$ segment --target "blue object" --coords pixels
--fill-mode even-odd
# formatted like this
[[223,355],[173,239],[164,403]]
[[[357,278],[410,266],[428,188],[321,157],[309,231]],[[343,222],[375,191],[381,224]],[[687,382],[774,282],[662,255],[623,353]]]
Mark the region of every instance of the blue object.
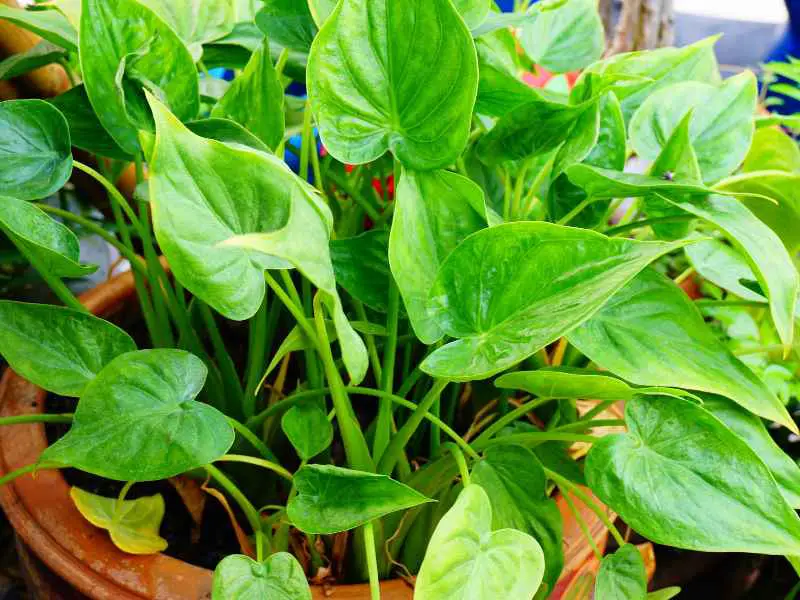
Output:
[[[789,16],[789,23],[784,34],[772,51],[765,58],[765,62],[787,62],[790,57],[800,58],[800,0],[785,0]],[[775,106],[772,110],[784,114],[792,114],[800,112],[800,102],[783,96],[778,96],[785,101],[781,106]],[[780,77],[780,81],[787,83],[795,83]]]

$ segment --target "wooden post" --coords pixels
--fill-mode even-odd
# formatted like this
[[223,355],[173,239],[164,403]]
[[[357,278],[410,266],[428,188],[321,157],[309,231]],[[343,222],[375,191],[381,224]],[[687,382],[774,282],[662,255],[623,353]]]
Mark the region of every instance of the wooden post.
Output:
[[[621,13],[616,26],[613,30],[613,35],[609,35],[609,44],[606,54],[608,56],[625,52],[653,49],[673,44],[674,38],[674,9],[673,0],[623,0]],[[608,10],[605,0],[600,1],[601,16],[605,17],[603,10]]]

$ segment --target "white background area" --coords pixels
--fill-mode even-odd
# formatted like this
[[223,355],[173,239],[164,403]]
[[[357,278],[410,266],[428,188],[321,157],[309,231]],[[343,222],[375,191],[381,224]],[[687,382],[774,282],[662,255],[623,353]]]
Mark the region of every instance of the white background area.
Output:
[[787,22],[787,13],[784,0],[674,0],[675,10],[679,13],[752,22],[781,24]]

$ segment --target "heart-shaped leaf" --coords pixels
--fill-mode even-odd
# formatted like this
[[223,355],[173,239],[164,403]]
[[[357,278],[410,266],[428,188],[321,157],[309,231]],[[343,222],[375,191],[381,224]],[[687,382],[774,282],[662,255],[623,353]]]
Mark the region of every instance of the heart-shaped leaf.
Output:
[[12,198],[0,196],[0,228],[19,249],[25,255],[48,273],[57,277],[82,277],[95,271],[97,266],[80,264],[80,249],[78,239],[72,231],[46,214],[42,210],[30,203]]
[[424,343],[431,344],[439,340],[443,333],[429,313],[429,294],[441,265],[450,253],[469,235],[487,226],[483,191],[470,180],[457,174],[444,171],[418,172],[404,170],[397,191],[397,202],[389,243],[389,260],[415,333]]
[[59,10],[24,10],[12,8],[8,6],[0,5],[0,19],[9,21],[40,36],[44,39],[69,51],[78,51],[78,33],[66,17]]
[[34,200],[44,198],[59,190],[68,179],[72,171],[72,159],[69,128],[64,116],[52,105],[41,100],[12,100],[0,103],[0,190],[21,200]]
[[615,552],[603,558],[596,581],[594,596],[599,599],[608,600],[644,600],[647,596],[647,577],[644,561],[638,549],[633,544],[624,544]]
[[307,533],[330,534],[353,529],[388,514],[423,504],[431,500],[413,489],[386,476],[346,469],[328,465],[308,465],[298,470],[294,477],[297,494],[288,504],[287,513],[290,520],[298,529]]
[[87,385],[81,396],[70,432],[42,453],[41,460],[77,468],[99,476],[122,481],[148,481],[164,479],[210,463],[225,454],[234,442],[234,432],[224,415],[212,407],[194,400],[205,384],[207,368],[199,358],[181,350],[159,349],[123,354],[112,361]]
[[298,454],[300,458],[307,461],[327,449],[333,441],[334,431],[325,411],[317,404],[313,402],[307,402],[293,407],[286,412],[281,419],[281,428]]
[[47,390],[61,395],[75,397],[80,396],[86,387],[108,363],[120,355],[137,350],[135,343],[124,331],[101,319],[75,310],[53,306],[6,301],[0,301],[0,353],[18,374],[35,384]]
[[528,534],[538,542],[544,554],[545,562],[544,582],[552,589],[559,577],[564,564],[563,537],[563,525],[560,511],[554,500],[548,498],[545,472],[534,453],[525,447],[514,445],[502,445],[487,449],[483,459],[474,465],[472,473],[472,482],[480,486],[490,498],[492,510],[492,529],[515,529]]
[[318,31],[307,2],[302,0],[265,0],[263,8],[257,13],[255,21],[259,28],[266,34],[269,39],[286,48],[299,52],[308,53],[312,43]]
[[432,313],[438,326],[448,335],[458,339],[432,353],[421,366],[426,373],[452,380],[466,380],[486,378],[516,364],[574,328],[594,314],[616,290],[622,287],[651,262],[680,245],[607,238],[597,233],[540,222],[518,222],[495,226],[472,235],[453,251],[441,267],[430,296]]
[[562,73],[582,69],[600,58],[605,50],[605,38],[603,24],[598,12],[597,3],[592,0],[551,0],[538,3],[536,17],[522,27],[520,41],[527,55],[537,64],[555,73]]
[[[157,100],[151,97],[157,128],[155,149],[151,158],[150,191],[156,237],[177,279],[194,294],[230,319],[244,320],[253,316],[261,306],[265,293],[264,270],[296,268],[318,288],[332,313],[345,363],[352,380],[360,383],[366,372],[368,360],[365,346],[348,322],[338,296],[329,247],[332,216],[328,208],[305,183],[297,177],[277,157],[200,138],[187,129]],[[233,180],[229,176],[233,171],[240,175]]]
[[[391,278],[389,263],[389,236],[385,230],[373,230],[354,237],[334,240],[330,244],[330,252],[337,283],[356,299],[373,309],[385,313],[388,306],[388,294]],[[395,223],[400,208],[395,211]]]
[[156,554],[167,549],[168,544],[166,540],[160,537],[159,532],[165,513],[165,503],[161,494],[133,499],[108,498],[87,492],[76,487],[71,487],[70,495],[80,513],[95,526],[108,531],[112,541],[118,548],[130,554],[143,555]]
[[139,151],[138,130],[153,131],[152,117],[145,98],[143,88],[156,94],[165,101],[182,121],[195,118],[199,109],[198,80],[192,57],[177,34],[151,10],[135,0],[117,0],[113,4],[103,0],[83,0],[81,19],[80,54],[81,69],[87,94],[101,123],[124,151],[132,155]]
[[231,86],[212,111],[212,117],[227,118],[239,123],[255,135],[271,149],[275,149],[284,137],[284,90],[271,60],[268,41],[264,39],[258,49],[253,53],[244,70],[233,82]]
[[478,484],[471,484],[462,491],[452,508],[446,513],[437,526],[431,538],[416,582],[414,596],[415,600],[467,599],[474,600],[530,600],[539,588],[545,569],[545,557],[539,544],[530,535],[514,529],[492,530],[492,505],[486,492]]
[[345,163],[358,164],[369,162],[390,151],[407,167],[422,170],[444,167],[456,161],[467,142],[478,83],[477,55],[470,33],[450,0],[380,0],[376,2],[341,0],[314,40],[308,64],[309,95],[324,144],[334,157]]
[[743,552],[782,555],[800,555],[800,519],[785,501],[769,470],[748,445],[711,414],[691,401],[664,397],[638,396],[626,404],[626,421],[630,433],[603,437],[595,443],[586,461],[586,477],[596,495],[639,533],[656,543],[707,552]]
[[755,413],[793,428],[793,422],[783,405],[755,375],[722,344],[704,322],[699,312],[682,290],[668,279],[648,268],[610,299],[596,315],[568,335],[569,341],[598,365],[638,385],[676,386],[723,395]]
[[688,111],[692,111],[689,130],[691,144],[695,150],[704,181],[716,181],[732,173],[744,160],[753,138],[757,88],[755,76],[749,71],[726,80],[720,87],[698,82],[685,82],[666,87],[651,95],[636,112],[630,122],[630,142],[637,154],[643,158],[650,160],[656,159],[669,138]]
[[212,600],[311,600],[312,595],[302,567],[295,557],[286,552],[278,552],[268,557],[263,563],[259,563],[246,556],[240,555],[228,556],[217,565],[214,573],[212,593]]

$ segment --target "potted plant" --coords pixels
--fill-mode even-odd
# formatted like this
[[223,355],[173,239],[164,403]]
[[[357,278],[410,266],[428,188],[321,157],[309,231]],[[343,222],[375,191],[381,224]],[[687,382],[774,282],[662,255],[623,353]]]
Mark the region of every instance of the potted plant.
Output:
[[[67,414],[9,414],[0,424],[63,423],[69,426],[36,458],[0,479],[17,487],[70,468],[116,484],[114,495],[71,486],[70,507],[110,535],[86,544],[115,544],[123,556],[144,557],[165,586],[148,597],[199,597],[203,585],[173,576],[159,529],[165,514],[164,494],[140,495],[144,485],[180,476],[185,485],[210,490],[230,508],[241,550],[219,561],[213,577],[213,598],[310,598],[309,577],[335,572],[341,580],[368,581],[372,599],[381,596],[380,580],[415,573],[415,599],[559,597],[564,519],[551,494],[556,487],[601,564],[595,581],[581,580],[601,599],[647,597],[645,560],[616,527],[602,502],[645,538],[677,548],[800,556],[799,468],[771,441],[763,420],[798,431],[781,398],[721,342],[678,284],[697,273],[720,288],[720,302],[768,311],[775,338],[787,354],[795,351],[795,310],[800,282],[794,259],[796,173],[778,168],[768,158],[785,139],[756,118],[757,85],[751,72],[721,81],[711,38],[694,45],[602,58],[603,27],[593,0],[553,0],[504,16],[481,0],[264,2],[259,11],[220,0],[207,12],[158,0],[87,0],[36,11],[0,10],[1,15],[69,51],[80,85],[51,101],[23,100],[0,103],[0,226],[66,306],[0,302],[0,353],[20,377],[54,394],[78,400]],[[146,334],[135,336],[88,311],[62,281],[92,270],[81,263],[75,237],[64,221],[102,236],[128,260]],[[115,221],[114,234],[88,218],[39,202],[61,188],[77,169],[107,189]],[[557,74],[583,70],[571,90],[557,79],[543,91],[522,84],[518,73],[528,61]],[[573,496],[609,530],[619,549],[605,557]],[[134,162],[138,185],[131,201],[112,184],[120,166]],[[701,260],[710,245],[739,261],[716,271]],[[101,157],[96,168],[72,159],[72,145]],[[240,70],[228,85],[209,76],[218,65]],[[648,164],[645,174],[625,171],[631,151]],[[286,95],[288,84],[305,80],[307,99]],[[299,158],[297,174],[283,160],[287,152]],[[7,375],[5,396],[22,381]],[[624,400],[624,418],[607,415]],[[669,599],[677,589],[651,593]]]

